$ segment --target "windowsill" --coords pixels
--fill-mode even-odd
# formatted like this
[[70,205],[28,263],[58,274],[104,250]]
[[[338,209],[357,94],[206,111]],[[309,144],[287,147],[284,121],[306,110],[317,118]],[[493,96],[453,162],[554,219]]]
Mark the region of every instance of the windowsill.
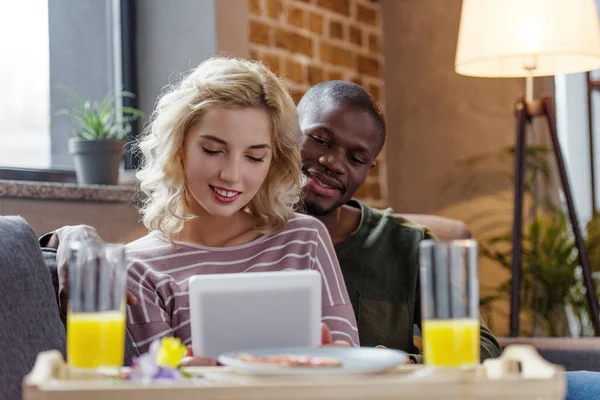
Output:
[[86,185],[80,185],[73,183],[41,182],[31,181],[0,180],[0,198],[43,200],[66,201],[93,202],[124,203],[134,203],[135,187],[131,186]]

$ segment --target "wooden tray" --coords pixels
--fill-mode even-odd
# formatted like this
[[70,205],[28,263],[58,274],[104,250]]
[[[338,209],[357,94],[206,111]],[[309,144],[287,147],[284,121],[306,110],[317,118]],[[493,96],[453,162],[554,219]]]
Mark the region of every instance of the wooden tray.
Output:
[[214,367],[190,368],[186,370],[198,377],[183,381],[175,381],[169,384],[151,384],[145,385],[112,379],[98,374],[76,377],[63,360],[59,352],[52,351],[39,354],[33,369],[23,380],[23,400],[80,400],[108,399],[113,400],[198,400],[243,400],[274,400],[286,399],[297,400],[314,399],[318,400],[357,399],[365,400],[416,399],[473,400],[478,399],[563,400],[566,392],[564,369],[543,360],[532,346],[513,345],[506,348],[500,359],[486,361],[483,365],[471,370],[446,370],[417,365],[400,366],[383,374],[354,376],[290,377],[264,377],[240,375],[225,367]]

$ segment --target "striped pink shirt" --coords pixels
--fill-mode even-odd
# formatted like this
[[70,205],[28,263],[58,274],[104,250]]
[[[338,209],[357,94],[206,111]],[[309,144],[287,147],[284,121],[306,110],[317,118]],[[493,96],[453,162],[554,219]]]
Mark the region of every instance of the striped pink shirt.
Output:
[[140,353],[145,352],[153,340],[165,336],[179,337],[184,344],[191,344],[191,339],[188,288],[188,281],[191,276],[199,274],[210,274],[270,271],[277,271],[285,269],[314,269],[319,271],[323,277],[322,308],[322,320],[329,326],[334,340],[345,340],[355,345],[359,344],[357,325],[337,258],[325,226],[315,218],[296,213],[283,230],[273,235],[265,235],[249,243],[235,247],[211,248],[177,241],[178,247],[174,248],[162,234],[154,232],[127,245],[127,252],[129,260],[127,288],[139,299],[136,306],[128,307],[128,331]]

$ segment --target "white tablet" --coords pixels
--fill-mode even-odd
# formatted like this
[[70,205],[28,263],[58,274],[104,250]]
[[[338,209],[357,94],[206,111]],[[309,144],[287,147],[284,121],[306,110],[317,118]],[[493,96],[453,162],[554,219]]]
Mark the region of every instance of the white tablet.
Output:
[[189,281],[189,296],[192,346],[195,355],[214,358],[225,352],[252,349],[288,346],[319,346],[321,341],[321,316],[322,312],[321,293],[322,278],[319,272],[311,270],[287,271],[202,275],[192,276]]

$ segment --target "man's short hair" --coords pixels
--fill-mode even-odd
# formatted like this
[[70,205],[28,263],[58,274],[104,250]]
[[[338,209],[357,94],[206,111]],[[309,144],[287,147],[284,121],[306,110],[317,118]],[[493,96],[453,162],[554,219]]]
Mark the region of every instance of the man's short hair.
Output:
[[308,90],[301,99],[298,105],[298,114],[301,121],[304,114],[320,108],[328,103],[332,103],[338,106],[349,106],[359,111],[363,111],[371,115],[379,129],[381,136],[381,147],[385,143],[386,127],[384,115],[377,101],[361,86],[355,83],[341,80],[333,80],[319,83]]

